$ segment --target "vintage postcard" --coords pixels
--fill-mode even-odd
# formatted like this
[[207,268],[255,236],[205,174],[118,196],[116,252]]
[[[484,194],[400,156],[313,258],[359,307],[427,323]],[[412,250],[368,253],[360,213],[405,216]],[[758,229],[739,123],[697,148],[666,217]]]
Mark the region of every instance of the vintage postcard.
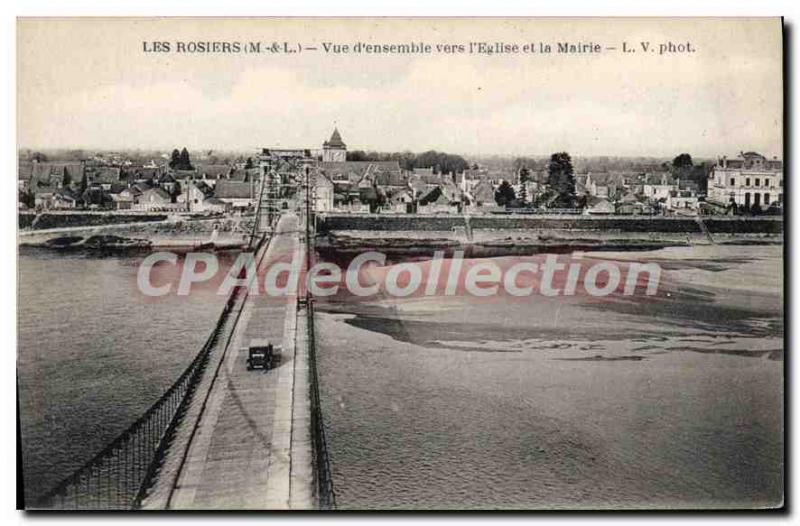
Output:
[[784,506],[784,268],[783,21],[773,18],[22,18],[17,20],[18,194],[18,398],[24,507],[31,510],[641,510],[772,509]]

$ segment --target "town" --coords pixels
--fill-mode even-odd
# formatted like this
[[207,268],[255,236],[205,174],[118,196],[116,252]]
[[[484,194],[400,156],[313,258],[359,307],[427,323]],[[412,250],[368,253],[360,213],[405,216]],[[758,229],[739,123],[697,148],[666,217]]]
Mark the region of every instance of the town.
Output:
[[[626,162],[613,158],[574,159],[566,152],[553,153],[549,158],[483,159],[469,162],[460,156],[438,152],[383,154],[349,149],[337,128],[320,148],[295,150],[315,163],[315,212],[400,214],[530,214],[681,216],[729,215],[782,215],[783,206],[783,162],[752,151],[696,163],[688,153],[680,153],[671,160],[635,159]],[[255,155],[220,158],[212,152],[191,155],[185,148],[147,160],[120,153],[99,152],[92,154],[82,151],[66,160],[27,150],[20,151],[18,178],[18,211],[166,212],[171,214],[242,215],[254,212],[259,196],[260,182],[274,150],[266,148]],[[286,199],[296,172],[279,173]]]

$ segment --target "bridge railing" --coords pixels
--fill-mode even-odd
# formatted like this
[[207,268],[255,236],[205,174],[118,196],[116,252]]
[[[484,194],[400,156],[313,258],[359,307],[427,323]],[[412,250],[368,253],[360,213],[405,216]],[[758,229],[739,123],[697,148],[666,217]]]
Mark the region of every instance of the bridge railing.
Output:
[[242,291],[238,286],[232,292],[212,332],[199,352],[178,378],[156,402],[140,417],[92,458],[42,496],[36,499],[30,509],[112,510],[135,509],[140,505],[145,491],[163,456],[181,416],[186,409],[205,369],[212,351],[225,331],[228,319]]
[[314,327],[313,299],[307,295],[306,300],[308,321],[307,325],[308,335],[308,352],[309,374],[311,381],[310,393],[311,409],[311,431],[314,448],[314,466],[317,484],[316,490],[320,509],[325,510],[332,510],[336,508],[335,495],[332,478],[331,466],[326,435],[320,402],[318,383],[318,374],[316,360],[316,347]]

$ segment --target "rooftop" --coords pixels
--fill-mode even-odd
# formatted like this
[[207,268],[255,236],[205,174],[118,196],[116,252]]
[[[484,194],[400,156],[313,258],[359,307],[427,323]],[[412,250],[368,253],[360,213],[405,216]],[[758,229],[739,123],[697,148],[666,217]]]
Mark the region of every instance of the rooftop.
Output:
[[346,147],[345,143],[343,143],[342,139],[339,132],[338,133],[338,128],[335,128],[329,140],[324,142],[323,145],[326,148],[338,148],[345,149]]

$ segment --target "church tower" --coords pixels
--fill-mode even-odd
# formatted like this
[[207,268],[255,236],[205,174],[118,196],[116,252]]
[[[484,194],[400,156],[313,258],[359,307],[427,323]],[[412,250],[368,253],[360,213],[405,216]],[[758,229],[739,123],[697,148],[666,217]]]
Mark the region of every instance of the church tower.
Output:
[[323,143],[323,162],[346,162],[346,145],[342,140],[337,128],[335,128],[329,140]]

